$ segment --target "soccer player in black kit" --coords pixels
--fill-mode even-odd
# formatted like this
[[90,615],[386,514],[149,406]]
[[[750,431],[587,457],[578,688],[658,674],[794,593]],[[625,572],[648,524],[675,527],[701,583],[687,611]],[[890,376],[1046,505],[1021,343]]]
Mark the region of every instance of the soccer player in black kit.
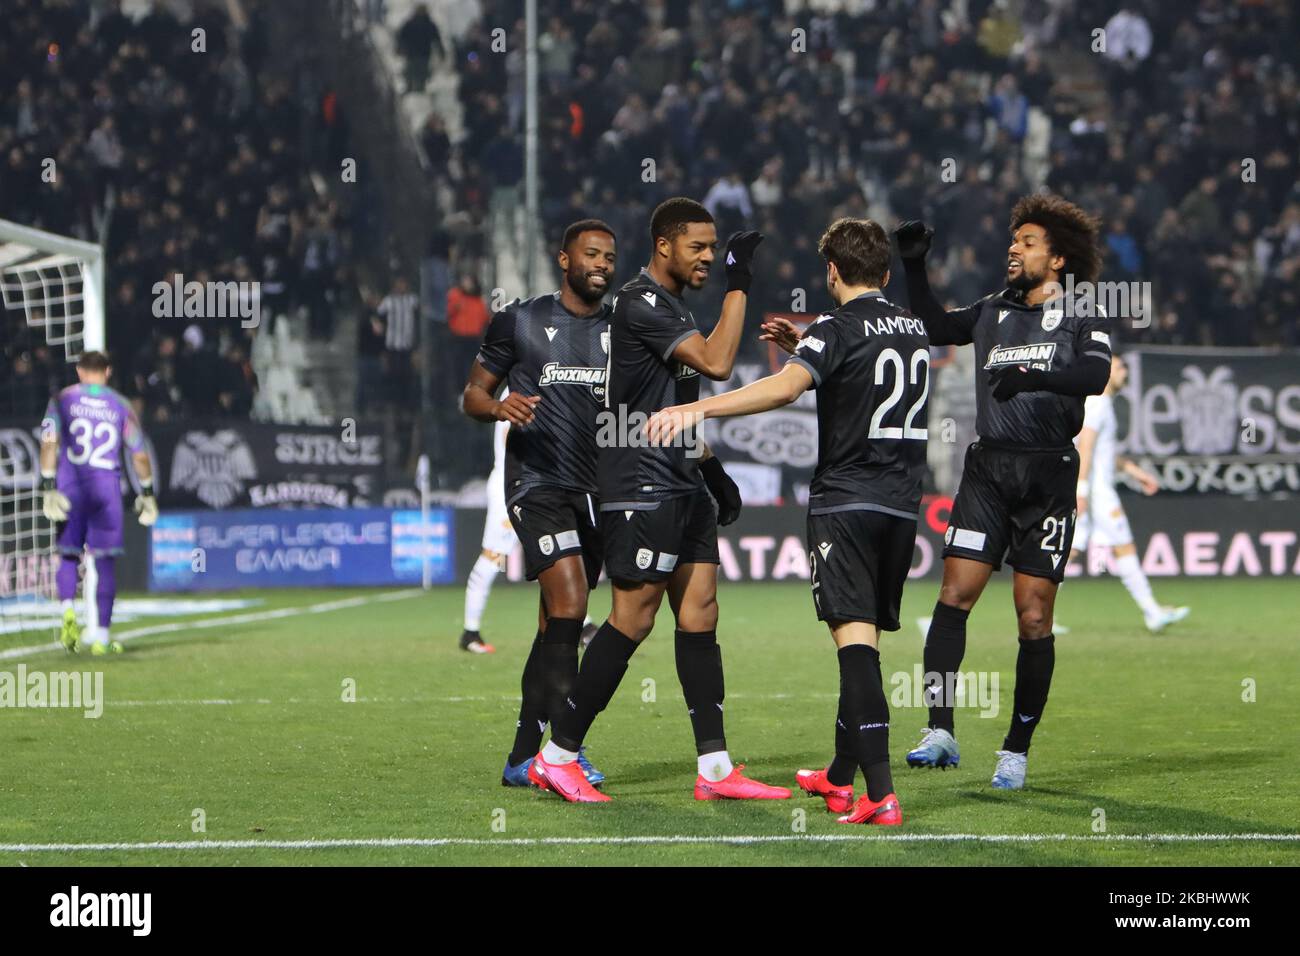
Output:
[[[817,245],[826,262],[828,291],[839,308],[814,320],[799,336],[787,322],[765,325],[765,337],[794,352],[782,370],[743,388],[663,411],[652,417],[648,430],[653,440],[666,441],[705,418],[748,415],[787,405],[811,387],[817,394],[819,458],[809,494],[808,541],[812,591],[818,619],[827,623],[837,650],[841,682],[833,762],[823,770],[799,770],[795,780],[805,792],[822,797],[842,823],[901,825],[902,811],[894,791],[888,756],[889,710],[880,670],[879,632],[898,630],[901,595],[912,563],[927,444],[927,399],[929,387],[929,342],[923,322],[885,299],[881,291],[889,277],[890,241],[883,228],[873,221],[847,218],[832,223]],[[859,766],[866,778],[867,792],[854,804],[853,784]]]
[[[557,292],[511,303],[493,316],[463,392],[464,413],[482,422],[510,421],[506,448],[506,499],[509,516],[524,551],[526,578],[540,582],[541,596],[537,634],[522,674],[522,700],[515,741],[502,774],[503,786],[529,786],[528,770],[548,721],[554,721],[578,674],[578,647],[589,595],[599,576],[602,552],[596,516],[596,418],[604,403],[610,308],[602,301],[609,288],[617,256],[613,229],[598,219],[575,221],[565,231],[557,261],[565,276]],[[578,765],[593,787],[604,778],[581,754]],[[504,380],[510,392],[502,401],[494,397]]]
[[1110,375],[1110,322],[1091,295],[1063,295],[1070,283],[1095,282],[1100,269],[1097,220],[1057,195],[1033,195],[1022,198],[1011,211],[1006,288],[964,308],[946,312],[929,288],[924,264],[933,232],[919,221],[903,222],[895,233],[905,270],[911,310],[925,321],[933,344],[975,344],[978,439],[968,449],[945,540],[943,580],[924,648],[929,725],[920,744],[906,758],[913,767],[957,766],[960,756],[954,733],[953,688],[965,651],[967,617],[993,572],[1006,559],[1014,569],[1013,590],[1019,637],[1013,712],[991,784],[997,789],[1022,789],[1031,739],[1046,706],[1054,665],[1053,609],[1074,534],[1078,456],[1072,441],[1082,427],[1085,397],[1102,393]]
[[757,232],[736,233],[729,239],[725,259],[727,287],[718,324],[707,338],[699,332],[682,296],[687,288],[700,289],[709,275],[717,242],[714,220],[701,204],[681,196],[661,203],[650,220],[653,249],[650,264],[617,293],[612,314],[605,413],[600,424],[598,478],[606,570],[612,585],[612,612],[591,641],[565,710],[552,723],[551,739],[530,765],[530,779],[571,802],[598,802],[610,799],[592,787],[575,764],[588,729],[613,696],[637,647],[649,634],[665,592],[676,618],[675,659],[696,741],[698,773],[694,791],[696,800],[789,798],[791,791],[746,778],[729,760],[723,725],[724,672],[717,639],[717,526],[734,520],[740,509],[739,490],[693,435],[673,447],[650,447],[642,427],[646,419],[661,408],[698,398],[700,373],[721,381],[730,376],[742,334],[752,255],[762,238]]

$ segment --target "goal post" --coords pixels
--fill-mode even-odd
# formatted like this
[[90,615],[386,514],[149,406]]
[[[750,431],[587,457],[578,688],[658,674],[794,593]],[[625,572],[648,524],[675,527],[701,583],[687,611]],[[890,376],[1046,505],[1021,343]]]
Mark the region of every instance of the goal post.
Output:
[[29,327],[42,329],[49,345],[63,347],[66,361],[73,362],[85,350],[104,350],[106,341],[104,253],[100,245],[52,233],[0,219],[0,295],[7,310],[22,310]]
[[[55,356],[61,352],[66,363],[75,363],[83,352],[106,348],[105,265],[102,246],[0,219],[0,321],[13,324],[18,316],[34,336],[39,335]],[[40,631],[57,629],[60,615],[53,574],[59,560],[55,550],[55,528],[42,514],[39,462],[39,422],[0,423],[0,634],[21,630]],[[94,570],[87,560],[82,583],[87,623],[95,617]]]

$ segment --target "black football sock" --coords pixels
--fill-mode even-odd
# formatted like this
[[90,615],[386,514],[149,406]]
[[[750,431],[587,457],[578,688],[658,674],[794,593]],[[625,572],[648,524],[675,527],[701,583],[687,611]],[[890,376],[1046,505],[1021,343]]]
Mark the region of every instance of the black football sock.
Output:
[[675,637],[675,654],[677,671],[694,731],[698,755],[726,750],[723,713],[723,702],[725,694],[721,651],[716,641],[716,631],[692,632],[677,630]]
[[577,752],[597,715],[608,705],[628,667],[628,663],[638,644],[619,631],[606,621],[596,633],[583,656],[578,675],[559,715],[552,719],[552,742],[562,749]]
[[1049,634],[1046,638],[1034,640],[1021,639],[1017,661],[1013,711],[1009,733],[1004,740],[1003,749],[1015,753],[1027,753],[1034,732],[1040,720],[1048,698],[1055,660],[1054,635]]
[[855,753],[866,778],[868,798],[877,802],[892,791],[893,787],[888,755],[888,739],[889,717],[888,704],[883,690],[878,651],[866,645],[848,645],[838,650],[841,679],[841,708],[853,736]]
[[[964,656],[966,643],[966,627],[969,611],[936,602],[923,653],[923,664],[927,682],[925,699],[929,707],[929,727],[954,732],[954,701],[949,698]],[[941,675],[936,678],[929,675]]]
[[546,629],[542,634],[542,657],[545,677],[547,713],[557,715],[565,708],[564,702],[571,695],[578,672],[578,645],[583,624],[581,620],[550,617],[546,621]]
[[509,762],[513,767],[534,756],[540,749],[542,736],[547,722],[547,706],[542,656],[542,634],[539,630],[532,646],[523,671],[521,682],[522,700],[513,748],[508,757]]
[[827,770],[827,779],[834,786],[852,786],[858,767],[856,754],[854,748],[854,737],[848,728],[842,709],[837,715],[835,727],[835,755]]

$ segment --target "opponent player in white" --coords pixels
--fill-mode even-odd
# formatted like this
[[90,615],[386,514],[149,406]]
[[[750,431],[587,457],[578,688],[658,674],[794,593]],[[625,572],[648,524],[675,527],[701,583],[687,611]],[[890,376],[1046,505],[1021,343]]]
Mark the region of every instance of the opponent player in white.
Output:
[[[487,654],[495,652],[495,646],[482,640],[480,630],[482,618],[495,578],[504,569],[508,558],[518,544],[518,538],[508,517],[505,496],[505,444],[510,425],[510,421],[500,421],[494,427],[494,465],[487,482],[487,511],[480,554],[471,570],[466,586],[464,610],[464,629],[459,642],[462,649],[472,653]],[[587,616],[581,639],[583,648],[589,643],[596,630]]]
[[1114,484],[1117,465],[1140,484],[1145,495],[1153,495],[1159,488],[1158,479],[1130,460],[1116,456],[1117,424],[1112,397],[1125,386],[1128,368],[1120,356],[1113,354],[1109,381],[1103,394],[1086,398],[1083,426],[1076,440],[1080,463],[1077,496],[1077,521],[1071,558],[1086,552],[1090,538],[1112,549],[1117,574],[1143,613],[1147,629],[1155,633],[1187,616],[1190,608],[1161,606],[1154,598],[1150,584],[1140,565],[1130,528]]
[[494,427],[494,465],[487,482],[487,512],[482,541],[482,550],[471,571],[466,585],[464,617],[464,630],[460,639],[460,647],[468,652],[481,654],[494,652],[496,647],[483,641],[480,632],[481,620],[495,577],[505,566],[505,562],[518,543],[518,539],[507,514],[505,496],[505,442],[510,425],[509,421],[500,421]]

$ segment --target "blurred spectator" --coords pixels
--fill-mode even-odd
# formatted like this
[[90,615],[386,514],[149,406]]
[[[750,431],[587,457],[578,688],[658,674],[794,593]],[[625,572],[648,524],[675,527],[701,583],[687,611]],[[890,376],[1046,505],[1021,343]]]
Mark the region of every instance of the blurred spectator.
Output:
[[431,57],[435,48],[441,49],[441,34],[424,3],[419,3],[398,30],[396,39],[398,51],[405,61],[405,80],[406,92],[417,92],[424,90],[429,78]]
[[419,301],[405,278],[399,277],[394,280],[392,289],[382,300],[376,310],[385,322],[385,347],[383,364],[389,388],[389,400],[400,406],[407,406],[414,397],[413,381],[414,371],[412,360],[418,341],[417,328]]
[[372,308],[367,310],[358,326],[357,352],[358,356],[356,391],[354,406],[358,412],[366,412],[383,401],[383,359],[386,341],[386,328],[383,318]]

